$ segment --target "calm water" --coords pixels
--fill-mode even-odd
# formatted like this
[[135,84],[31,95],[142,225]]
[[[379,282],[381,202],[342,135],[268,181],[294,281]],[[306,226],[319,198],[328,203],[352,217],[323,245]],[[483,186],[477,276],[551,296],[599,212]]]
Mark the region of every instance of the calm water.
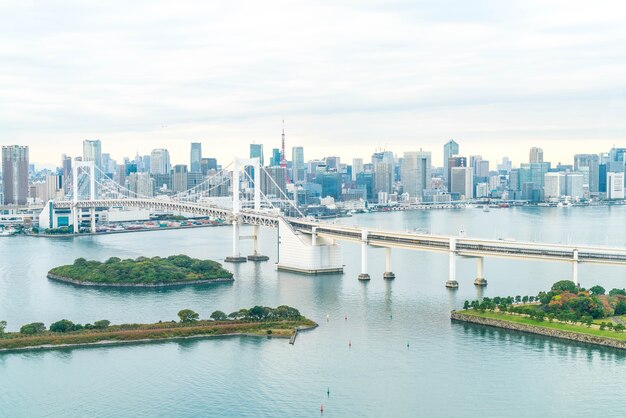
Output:
[[[309,277],[275,271],[276,231],[264,228],[261,243],[271,262],[233,266],[236,282],[199,288],[129,291],[86,289],[47,281],[47,269],[80,257],[104,260],[110,256],[133,257],[184,253],[196,257],[223,259],[230,251],[230,228],[211,228],[48,240],[20,237],[0,239],[0,319],[8,320],[10,331],[32,321],[52,322],[64,318],[83,323],[107,318],[115,323],[171,320],[181,308],[191,308],[207,318],[217,308],[227,312],[254,305],[292,305],[321,324],[317,330],[301,334],[293,347],[284,340],[234,337],[208,340],[0,355],[0,417],[275,416],[319,417],[320,404],[324,404],[324,417],[368,416],[379,417],[412,416],[474,417],[577,416],[626,416],[626,402],[623,398],[626,353],[475,326],[451,324],[448,311],[477,296],[475,287],[476,261],[468,259],[458,260],[458,291],[446,290],[447,255],[393,250],[393,269],[397,277],[393,282],[383,282],[384,250],[370,250],[371,283],[358,283],[359,247],[344,244],[344,275]],[[341,222],[404,230],[417,228],[435,233],[455,234],[464,229],[469,236],[500,237],[542,241],[626,245],[626,207],[605,208],[494,209],[486,214],[479,209],[359,215]],[[490,259],[485,260],[486,296],[535,294],[556,280],[570,278],[570,265],[554,263]],[[626,287],[626,268],[581,265],[580,272],[582,286]],[[250,253],[251,241],[242,241],[242,252]]]

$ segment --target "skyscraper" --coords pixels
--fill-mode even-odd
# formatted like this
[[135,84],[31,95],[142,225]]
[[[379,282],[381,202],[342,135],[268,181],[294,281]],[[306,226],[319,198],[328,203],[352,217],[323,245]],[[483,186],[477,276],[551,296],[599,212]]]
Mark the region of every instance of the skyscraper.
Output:
[[102,155],[101,140],[83,140],[83,161],[93,161],[96,168],[94,175],[96,179],[101,179],[101,174],[99,174],[103,171],[102,162]]
[[364,171],[363,164],[363,159],[361,158],[354,158],[352,162],[352,181],[356,181],[357,177],[358,174],[363,172]]
[[71,188],[72,172],[72,158],[63,153],[62,158],[62,175],[63,189],[66,194],[70,192]]
[[260,165],[264,167],[264,156],[263,145],[254,143],[250,145],[250,152],[249,154],[250,158],[259,158]]
[[537,147],[533,147],[530,149],[529,156],[529,163],[543,163],[543,152],[542,148]]
[[190,163],[190,171],[196,173],[201,173],[201,166],[202,152],[201,143],[195,142],[191,142]]
[[22,146],[15,145],[11,146],[2,146],[2,168],[3,178],[4,204],[9,205],[24,205],[27,203],[29,188],[28,178],[29,160],[29,150],[28,146]]
[[292,149],[292,179],[294,183],[301,182],[305,180],[305,173],[304,152],[302,146],[293,146]]
[[170,170],[170,163],[169,152],[165,149],[154,149],[151,154],[150,163],[150,174],[169,174]]
[[469,199],[473,198],[473,173],[471,167],[452,167],[450,175],[450,193],[454,193],[458,194],[462,198]]
[[411,197],[417,198],[421,201],[423,197],[423,191],[429,187],[431,176],[431,152],[420,151],[413,152],[405,152],[401,164],[401,181],[405,192]]
[[443,172],[444,176],[444,183],[449,190],[449,180],[449,174],[450,176],[449,167],[449,159],[454,156],[459,154],[459,144],[451,138],[444,146],[444,160],[443,162],[444,168]]
[[175,165],[173,171],[173,180],[172,180],[174,192],[182,192],[187,190],[187,184],[188,180],[187,176],[188,174],[186,165],[182,164],[183,165]]
[[580,171],[584,167],[588,167],[588,181],[584,184],[588,185],[590,194],[595,194],[599,192],[599,180],[600,178],[599,173],[600,159],[599,155],[595,154],[576,154],[574,157],[574,171]]
[[270,162],[270,166],[279,166],[281,162],[281,154],[280,149],[276,148],[275,147],[272,151],[272,157]]
[[[447,178],[451,180],[451,172],[452,168],[457,167],[467,167],[467,158],[456,155],[454,155],[448,159],[447,168]],[[451,191],[451,181],[448,181],[448,186],[447,184],[448,191],[452,192]]]

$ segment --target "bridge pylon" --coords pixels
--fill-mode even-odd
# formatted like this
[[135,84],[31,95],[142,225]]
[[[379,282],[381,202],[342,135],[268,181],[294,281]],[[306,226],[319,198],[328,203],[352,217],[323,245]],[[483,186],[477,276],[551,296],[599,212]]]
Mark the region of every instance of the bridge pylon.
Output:
[[487,281],[484,277],[484,272],[483,274],[484,266],[484,258],[482,257],[478,257],[477,260],[477,276],[474,282],[475,286],[487,286]]
[[456,244],[456,238],[451,237],[449,241],[449,277],[445,284],[447,288],[458,288],[458,283],[456,279],[456,259],[457,255]]

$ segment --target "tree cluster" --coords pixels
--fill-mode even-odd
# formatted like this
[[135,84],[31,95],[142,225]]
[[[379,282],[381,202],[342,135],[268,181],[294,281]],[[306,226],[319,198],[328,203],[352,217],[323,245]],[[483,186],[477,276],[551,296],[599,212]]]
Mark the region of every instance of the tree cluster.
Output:
[[222,268],[221,264],[211,260],[202,260],[183,255],[178,255],[165,258],[157,257],[148,258],[144,257],[122,260],[117,257],[111,257],[106,262],[88,261],[83,258],[76,259],[72,265],[67,265],[54,268],[49,273],[63,277],[82,281],[98,283],[131,283],[142,284],[164,283],[214,279],[221,278],[232,278],[232,273]]

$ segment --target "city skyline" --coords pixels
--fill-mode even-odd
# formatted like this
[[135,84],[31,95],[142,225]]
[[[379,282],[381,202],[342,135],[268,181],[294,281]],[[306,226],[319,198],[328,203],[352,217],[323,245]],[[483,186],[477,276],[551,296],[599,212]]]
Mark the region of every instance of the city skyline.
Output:
[[125,19],[119,20],[112,5],[54,3],[35,6],[25,2],[1,6],[0,53],[3,71],[0,81],[5,111],[0,114],[0,143],[30,145],[32,161],[55,165],[62,151],[78,156],[83,138],[99,138],[108,145],[108,152],[119,157],[128,145],[145,153],[154,148],[170,148],[173,161],[188,161],[188,150],[180,150],[181,144],[198,139],[217,159],[228,159],[254,141],[269,149],[279,147],[281,119],[286,118],[287,146],[300,145],[320,155],[338,155],[344,159],[367,155],[375,148],[391,149],[397,154],[418,149],[433,150],[433,161],[441,161],[440,144],[454,137],[469,154],[480,154],[493,162],[505,155],[519,162],[531,146],[541,144],[547,160],[568,162],[571,154],[593,152],[590,148],[607,149],[626,138],[624,56],[617,54],[626,39],[623,8],[603,7],[582,2],[555,2],[548,8],[541,2],[481,2],[469,4],[399,1],[384,6],[360,2],[327,3],[323,6],[241,2],[218,6],[182,3],[177,13],[159,3],[124,5]]

